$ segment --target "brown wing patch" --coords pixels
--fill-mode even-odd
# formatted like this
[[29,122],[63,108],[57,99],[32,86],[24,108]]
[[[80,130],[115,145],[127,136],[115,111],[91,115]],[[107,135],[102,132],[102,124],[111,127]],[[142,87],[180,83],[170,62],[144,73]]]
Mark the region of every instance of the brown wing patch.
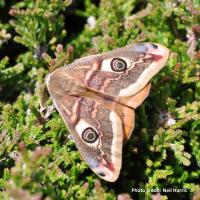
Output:
[[150,91],[151,85],[151,83],[148,84],[140,91],[136,94],[130,97],[120,97],[116,98],[116,102],[117,101],[123,104],[133,108],[135,109],[140,105],[141,105],[144,100],[148,97]]

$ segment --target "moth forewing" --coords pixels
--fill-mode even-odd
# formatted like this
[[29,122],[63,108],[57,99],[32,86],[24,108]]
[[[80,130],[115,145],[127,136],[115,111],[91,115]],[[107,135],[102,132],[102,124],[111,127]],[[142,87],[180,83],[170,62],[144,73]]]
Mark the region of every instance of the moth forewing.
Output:
[[155,44],[151,45],[147,43],[147,50],[146,50],[143,63],[145,64],[145,59],[148,60],[148,57],[153,61],[146,67],[141,71],[135,68],[133,68],[133,70],[135,69],[135,74],[138,74],[137,77],[134,82],[127,87],[128,88],[121,89],[118,96],[126,97],[134,94],[141,90],[141,89],[145,87],[152,77],[158,73],[164,66],[168,59],[169,55],[169,49],[168,49],[162,45],[158,44]]

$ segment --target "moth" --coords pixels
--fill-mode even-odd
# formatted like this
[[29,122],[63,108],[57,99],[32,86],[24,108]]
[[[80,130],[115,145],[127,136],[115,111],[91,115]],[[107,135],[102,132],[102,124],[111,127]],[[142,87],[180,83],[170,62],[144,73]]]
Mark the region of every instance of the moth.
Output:
[[107,181],[114,182],[119,176],[122,163],[122,146],[130,137],[134,128],[135,114],[135,110],[147,97],[151,88],[150,79],[164,67],[169,55],[169,51],[164,45],[149,43],[139,43],[130,45],[105,53],[93,55],[76,60],[70,64],[57,69],[48,75],[46,79],[47,88],[56,108],[70,131],[72,137],[82,157],[88,164],[95,174]]

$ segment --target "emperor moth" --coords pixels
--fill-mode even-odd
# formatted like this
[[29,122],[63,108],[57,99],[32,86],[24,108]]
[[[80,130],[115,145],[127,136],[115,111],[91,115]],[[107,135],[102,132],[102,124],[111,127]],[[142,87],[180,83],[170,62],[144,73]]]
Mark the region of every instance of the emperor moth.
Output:
[[47,88],[56,108],[62,117],[69,130],[74,141],[83,158],[94,172],[103,179],[107,181],[114,182],[118,177],[120,172],[122,161],[122,146],[130,137],[134,128],[135,114],[135,110],[145,99],[148,95],[151,88],[150,79],[160,71],[164,66],[169,56],[169,51],[164,45],[149,43],[142,43],[140,44],[133,44],[105,53],[93,55],[76,60],[70,64],[57,69],[48,75],[46,79]]

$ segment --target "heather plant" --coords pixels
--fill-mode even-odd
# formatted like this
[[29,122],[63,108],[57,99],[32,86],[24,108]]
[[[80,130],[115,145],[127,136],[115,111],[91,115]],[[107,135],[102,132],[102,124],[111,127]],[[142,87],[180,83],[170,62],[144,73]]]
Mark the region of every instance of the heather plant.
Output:
[[[180,1],[164,0],[160,1],[150,0],[146,1],[134,0],[94,0],[77,1],[43,0],[34,0],[10,1],[0,0],[0,199],[54,200],[74,199],[109,200],[116,199],[122,193],[127,193],[134,199],[152,199],[156,194],[159,199],[198,199],[200,191],[199,181],[200,169],[200,13],[199,9],[200,5],[198,0],[191,1],[187,0]],[[150,95],[147,99],[136,111],[136,125],[131,138],[123,149],[123,163],[119,179],[114,183],[109,183],[99,179],[88,167],[82,159],[73,142],[69,137],[69,132],[47,95],[45,107],[44,103],[40,96],[45,96],[41,89],[45,87],[44,82],[45,76],[49,71],[49,67],[61,66],[83,56],[104,52],[129,44],[147,41],[160,43],[168,47],[171,51],[170,57],[166,66],[152,81],[152,86]],[[177,190],[170,193],[170,189]]]

